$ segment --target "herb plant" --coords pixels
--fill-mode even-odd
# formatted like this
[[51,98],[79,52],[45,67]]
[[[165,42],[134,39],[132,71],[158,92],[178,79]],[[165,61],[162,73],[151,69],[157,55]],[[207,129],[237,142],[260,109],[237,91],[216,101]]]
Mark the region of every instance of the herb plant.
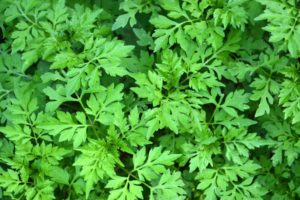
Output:
[[63,199],[70,200],[136,200],[140,199],[159,200],[261,200],[289,200],[300,199],[300,16],[300,0],[292,0],[78,0],[0,0],[0,28],[1,32],[0,57],[0,199],[39,200]]

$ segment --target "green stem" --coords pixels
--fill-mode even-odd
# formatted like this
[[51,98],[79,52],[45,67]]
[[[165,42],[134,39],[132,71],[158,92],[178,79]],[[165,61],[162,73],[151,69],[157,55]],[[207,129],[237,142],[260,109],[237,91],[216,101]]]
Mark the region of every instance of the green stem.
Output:
[[19,5],[17,3],[17,8],[20,13],[27,21],[36,26],[40,28],[42,27],[38,26],[40,25],[30,19]]
[[82,97],[83,96],[79,96],[76,92],[75,94],[77,98],[77,100],[81,106],[85,114],[88,119],[89,122],[94,134],[97,138],[98,139],[100,139],[94,126],[94,121],[91,120],[88,114],[88,112],[87,114],[84,108],[85,106],[83,104],[82,99],[81,101]]
[[137,171],[135,170],[129,171],[131,172],[128,171],[124,168],[119,168],[121,169],[126,173],[128,174],[127,180],[129,180],[129,177],[131,177],[135,179],[136,180],[140,181],[140,182],[151,190],[152,190],[152,186],[151,186],[148,184],[142,181],[137,177],[134,175],[133,174],[134,171]]
[[221,96],[221,97],[214,110],[211,116],[209,122],[208,120],[208,124],[212,124],[211,123],[213,119],[215,114],[220,107],[220,105],[222,102],[225,95]]
[[10,91],[8,90],[6,91],[5,92],[5,93],[0,96],[0,100],[10,93]]

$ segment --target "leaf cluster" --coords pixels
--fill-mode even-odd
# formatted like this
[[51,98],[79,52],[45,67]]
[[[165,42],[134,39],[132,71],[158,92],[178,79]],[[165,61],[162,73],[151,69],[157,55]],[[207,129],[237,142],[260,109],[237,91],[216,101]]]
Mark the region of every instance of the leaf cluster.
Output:
[[97,0],[1,0],[0,9],[0,199],[39,200],[63,199],[68,200],[136,200],[140,199],[159,200],[231,200],[252,199],[291,200],[300,198],[300,35],[300,2],[296,0],[115,0],[108,1]]

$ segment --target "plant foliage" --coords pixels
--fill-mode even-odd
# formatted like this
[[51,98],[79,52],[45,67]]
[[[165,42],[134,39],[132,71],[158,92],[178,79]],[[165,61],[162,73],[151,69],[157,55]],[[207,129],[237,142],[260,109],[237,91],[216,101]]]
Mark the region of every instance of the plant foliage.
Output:
[[0,6],[0,199],[39,200],[63,199],[70,200],[136,200],[140,199],[159,200],[233,200],[254,199],[287,200],[300,199],[300,13],[300,0],[152,0],[1,0]]

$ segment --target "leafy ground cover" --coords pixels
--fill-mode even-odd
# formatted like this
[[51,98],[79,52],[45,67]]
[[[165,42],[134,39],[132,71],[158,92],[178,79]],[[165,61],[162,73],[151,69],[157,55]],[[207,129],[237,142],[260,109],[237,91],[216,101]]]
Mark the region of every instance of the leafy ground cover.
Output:
[[0,0],[0,25],[1,29],[0,60],[0,199],[39,200],[63,199],[70,200],[134,200],[138,199],[161,200],[289,200],[300,199],[300,86],[300,0],[109,0]]

